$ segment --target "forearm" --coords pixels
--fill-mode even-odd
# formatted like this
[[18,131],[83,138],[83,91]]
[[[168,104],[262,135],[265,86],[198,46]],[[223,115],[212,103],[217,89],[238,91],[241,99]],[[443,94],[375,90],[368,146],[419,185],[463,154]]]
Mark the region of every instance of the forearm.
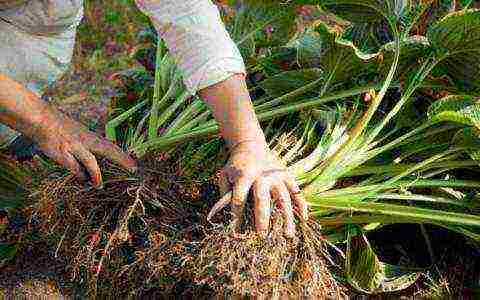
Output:
[[12,128],[29,136],[34,131],[36,126],[40,126],[49,114],[50,109],[49,105],[40,100],[37,95],[27,89],[21,84],[2,74],[0,74],[0,122],[7,125]]
[[257,143],[259,147],[266,147],[266,143],[265,138],[254,111],[247,87],[244,79],[244,75],[240,74],[236,74],[226,80],[199,91],[201,97],[209,105],[216,120],[219,124],[221,133],[229,147],[233,146],[239,143],[250,141]]

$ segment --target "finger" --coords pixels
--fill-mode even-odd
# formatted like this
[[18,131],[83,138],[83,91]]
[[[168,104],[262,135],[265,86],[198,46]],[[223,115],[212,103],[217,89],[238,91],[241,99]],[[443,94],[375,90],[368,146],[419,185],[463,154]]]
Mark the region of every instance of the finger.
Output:
[[232,193],[231,208],[233,216],[232,223],[236,231],[240,230],[248,197],[249,192],[253,182],[249,178],[241,177],[233,184]]
[[72,153],[85,168],[90,176],[91,181],[93,186],[98,187],[102,186],[102,177],[101,172],[96,159],[94,155],[81,146],[77,146],[72,149]]
[[290,193],[285,185],[284,186],[283,182],[277,184],[272,187],[272,195],[276,198],[284,219],[284,231],[286,236],[293,238],[295,235],[295,229],[293,209],[290,196]]
[[301,190],[293,176],[287,176],[284,179],[285,184],[290,193],[291,199],[292,197],[293,202],[297,208],[299,215],[304,221],[308,220],[308,205],[303,194],[302,194]]
[[216,202],[216,203],[212,208],[207,217],[207,220],[210,221],[215,215],[229,204],[231,203],[232,195],[232,193],[226,193],[220,200]]
[[58,164],[66,168],[67,169],[79,179],[82,180],[86,180],[86,179],[85,175],[81,166],[71,153],[66,152],[50,150],[42,150],[42,152]]
[[131,172],[137,172],[137,165],[136,161],[127,154],[121,150],[118,146],[111,142],[107,140],[96,137],[90,142],[88,146],[94,154],[104,157],[119,165],[127,170]]
[[233,184],[232,195],[232,199],[231,203],[233,216],[233,225],[236,230],[240,229],[244,214],[244,212],[249,192],[253,183],[253,179],[246,177],[241,177]]
[[66,153],[65,158],[64,156],[65,162],[64,166],[81,181],[85,181],[86,180],[86,176],[85,175],[84,170],[72,154],[68,153]]
[[223,170],[220,172],[219,179],[219,191],[221,196],[225,195],[227,192],[231,190],[231,185],[224,171]]
[[254,187],[254,198],[255,206],[254,210],[255,214],[255,222],[256,230],[261,233],[265,234],[268,232],[270,220],[270,207],[271,203],[270,184],[266,181],[260,180],[255,182]]

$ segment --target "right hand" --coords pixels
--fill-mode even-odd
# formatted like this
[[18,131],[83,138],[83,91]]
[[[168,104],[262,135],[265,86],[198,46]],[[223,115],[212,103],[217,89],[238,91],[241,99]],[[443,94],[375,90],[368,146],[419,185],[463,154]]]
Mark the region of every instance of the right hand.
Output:
[[98,155],[106,158],[118,164],[131,172],[135,172],[137,167],[136,162],[126,154],[122,152],[120,148],[111,142],[98,136],[79,123],[67,117],[54,108],[50,107],[43,115],[42,122],[35,123],[31,131],[27,134],[36,144],[38,149],[57,163],[65,167],[82,180],[86,179],[86,170],[93,185],[96,187],[102,186],[102,177],[100,169],[96,159],[94,155]]

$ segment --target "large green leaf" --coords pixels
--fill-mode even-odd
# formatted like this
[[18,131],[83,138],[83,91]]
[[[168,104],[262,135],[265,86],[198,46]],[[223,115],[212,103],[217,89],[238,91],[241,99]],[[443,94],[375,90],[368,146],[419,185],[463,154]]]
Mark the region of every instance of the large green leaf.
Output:
[[433,48],[437,53],[440,63],[434,71],[448,74],[459,87],[467,90],[480,89],[480,10],[469,9],[449,14],[434,25],[428,31],[427,36]]
[[353,43],[339,38],[339,32],[335,29],[328,26],[324,23],[319,21],[315,23],[314,27],[308,29],[300,35],[288,45],[295,48],[297,55],[296,59],[300,66],[319,67],[324,71],[325,85],[325,91],[334,84],[352,80],[372,70],[371,60],[379,54],[370,54],[360,51]]
[[401,268],[382,263],[377,256],[364,234],[349,236],[347,243],[347,254],[346,265],[347,281],[358,291],[363,293],[374,294],[401,290],[407,288],[415,282],[422,273],[416,272],[402,272]]
[[236,42],[243,56],[247,60],[254,55],[259,47],[270,47],[285,44],[294,33],[296,28],[294,9],[290,6],[276,4],[256,3],[248,3],[241,6],[237,11],[232,21],[227,23],[227,27],[233,40]]
[[[322,80],[322,74],[323,72],[319,69],[303,69],[296,71],[287,71],[263,80],[259,85],[263,89],[271,96],[275,97],[279,97],[285,94],[289,93],[293,91],[301,88],[311,83],[316,81],[319,87]],[[306,95],[313,96],[317,95],[314,93],[310,93]],[[315,86],[312,86],[311,90],[315,89]]]
[[270,95],[278,98],[292,92],[294,96],[287,99],[294,99],[300,95],[321,96],[333,88],[345,83],[351,84],[352,80],[373,71],[371,60],[378,55],[366,54],[357,49],[353,44],[347,41],[338,39],[338,32],[321,22],[317,22],[314,27],[309,28],[287,44],[283,51],[275,50],[272,56],[278,55],[280,57],[262,60],[263,64],[272,66],[276,58],[284,62],[295,61],[298,66],[290,66],[294,68],[300,66],[302,70],[279,72],[274,70],[276,74],[258,84]]
[[458,131],[455,136],[452,143],[456,146],[465,147],[468,153],[473,160],[480,164],[480,133],[479,129],[473,127],[469,127]]
[[[409,37],[402,39],[400,43],[401,47],[401,50],[399,62],[396,73],[396,77],[398,78],[407,76],[417,69],[419,60],[426,56],[428,53],[430,48],[430,44],[427,38],[423,36],[409,36]],[[388,72],[394,57],[394,42],[389,42],[381,48],[382,58],[379,63],[380,73],[387,74]]]
[[473,126],[480,128],[480,102],[476,97],[465,95],[451,95],[436,101],[429,107],[428,114],[429,119],[433,122],[450,121]]
[[408,0],[361,0],[357,1],[347,0],[327,0],[325,1],[319,1],[321,6],[330,11],[334,12],[335,14],[352,22],[376,22],[384,20],[393,19],[400,20],[401,17],[405,15],[409,8],[410,4]]
[[359,75],[359,73],[365,72],[369,64],[366,62],[374,58],[379,54],[369,54],[361,51],[352,43],[347,40],[341,39],[338,38],[338,32],[323,23],[318,23],[318,25],[315,29],[322,39],[324,46],[324,51],[319,54],[320,62],[320,66],[326,71],[333,74],[334,78],[338,81],[354,77]]
[[393,36],[392,27],[397,29],[397,26],[410,10],[410,1],[406,0],[362,0],[358,1],[344,0],[329,0],[318,3],[326,10],[334,13],[338,16],[351,22],[352,26],[345,31],[342,35],[342,39],[350,41],[365,53],[376,53],[386,43],[393,40]]

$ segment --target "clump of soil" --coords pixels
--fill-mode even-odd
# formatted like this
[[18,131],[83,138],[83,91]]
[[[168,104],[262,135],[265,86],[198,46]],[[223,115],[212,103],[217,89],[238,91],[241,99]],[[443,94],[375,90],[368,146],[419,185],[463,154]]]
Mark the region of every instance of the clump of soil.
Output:
[[[298,224],[298,239],[288,239],[283,234],[282,217],[275,211],[269,235],[265,237],[257,235],[249,225],[243,233],[234,232],[229,225],[213,225],[207,221],[208,211],[219,196],[212,181],[207,188],[200,184],[185,185],[170,164],[150,158],[142,163],[140,174],[131,175],[108,163],[103,163],[104,187],[98,190],[77,182],[71,175],[48,174],[32,195],[32,204],[27,210],[31,221],[37,223],[43,235],[47,237],[55,251],[55,255],[63,257],[67,263],[67,272],[73,281],[81,283],[86,293],[92,296],[164,295],[179,294],[198,297],[209,297],[215,294],[232,295],[276,295],[307,296],[323,298],[341,293],[328,268],[329,262],[325,242],[321,236],[319,225],[311,221],[307,224]],[[228,224],[228,212],[221,216],[223,224]]]
[[328,254],[325,247],[326,241],[320,236],[320,228],[314,221],[307,224],[298,224],[297,230],[298,238],[294,239],[286,238],[283,233],[282,217],[278,212],[273,214],[273,223],[269,234],[265,237],[259,235],[251,229],[244,233],[237,233],[230,227],[217,229],[210,233],[201,241],[198,255],[194,261],[196,266],[200,266],[195,277],[198,283],[206,284],[218,291],[232,291],[237,294],[250,295],[263,295],[276,296],[287,295],[297,297],[313,297],[317,299],[324,299],[328,297],[337,298],[341,293],[328,268]]

